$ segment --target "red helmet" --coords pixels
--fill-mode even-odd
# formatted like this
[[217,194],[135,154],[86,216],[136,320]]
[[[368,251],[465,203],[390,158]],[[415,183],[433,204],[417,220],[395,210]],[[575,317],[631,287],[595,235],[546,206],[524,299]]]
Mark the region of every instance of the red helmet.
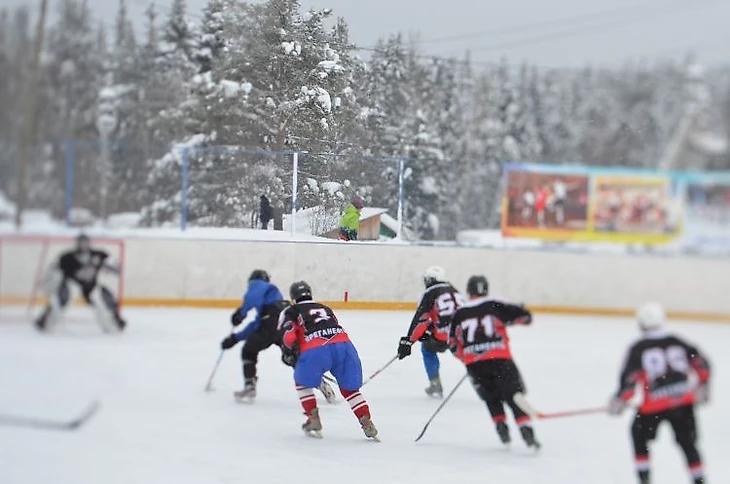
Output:
[[364,206],[364,201],[358,196],[354,196],[351,200],[352,205],[359,210],[361,210]]

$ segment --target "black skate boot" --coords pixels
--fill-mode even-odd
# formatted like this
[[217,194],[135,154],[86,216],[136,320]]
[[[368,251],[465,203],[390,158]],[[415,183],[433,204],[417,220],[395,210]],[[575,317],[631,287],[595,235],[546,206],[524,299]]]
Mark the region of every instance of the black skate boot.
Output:
[[521,434],[527,446],[531,448],[538,449],[541,447],[541,444],[537,441],[535,437],[533,428],[530,426],[522,426],[520,429]]
[[439,398],[443,398],[443,388],[439,377],[438,376],[429,381],[429,386],[425,390],[428,396]]
[[237,402],[242,403],[253,403],[256,396],[256,386],[257,378],[256,378],[246,380],[243,390],[238,391],[234,392],[234,398]]
[[322,424],[320,419],[319,414],[318,408],[314,408],[311,413],[307,415],[307,419],[303,425],[302,424],[302,429],[306,435],[311,437],[318,438],[322,438],[321,429],[322,431]]
[[52,309],[48,306],[41,315],[35,320],[34,324],[37,330],[44,333],[47,329],[47,321]]
[[496,423],[496,430],[502,443],[506,445],[511,442],[509,431],[507,424],[503,422]]
[[378,436],[377,438],[378,432],[377,428],[374,425],[370,417],[366,415],[360,418],[359,421],[366,437],[374,440],[379,441]]

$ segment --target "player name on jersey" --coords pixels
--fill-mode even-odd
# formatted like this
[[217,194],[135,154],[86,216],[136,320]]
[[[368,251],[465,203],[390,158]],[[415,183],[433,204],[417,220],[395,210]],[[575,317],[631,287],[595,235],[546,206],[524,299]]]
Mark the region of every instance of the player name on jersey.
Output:
[[312,332],[304,337],[305,342],[309,343],[313,340],[319,338],[323,338],[327,339],[340,334],[344,333],[343,328],[339,327],[335,327],[331,328],[326,328]]

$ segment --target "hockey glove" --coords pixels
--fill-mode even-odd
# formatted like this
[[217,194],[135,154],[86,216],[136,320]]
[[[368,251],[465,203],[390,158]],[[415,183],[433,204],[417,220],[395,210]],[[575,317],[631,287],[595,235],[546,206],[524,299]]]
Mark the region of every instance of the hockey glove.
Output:
[[622,399],[618,397],[613,397],[609,403],[608,408],[608,413],[611,415],[617,416],[621,414],[628,404]]
[[286,365],[291,367],[295,367],[298,360],[299,354],[297,348],[289,348],[283,345],[281,348],[282,353],[281,356],[281,361]]
[[398,349],[397,351],[398,357],[401,360],[410,355],[411,351],[412,344],[413,344],[407,336],[405,336],[400,338]]
[[238,308],[232,313],[231,318],[231,323],[234,327],[240,325],[244,318],[241,314],[240,309],[241,308]]
[[235,334],[231,334],[221,341],[221,349],[223,350],[227,350],[231,348],[237,344],[238,340]]

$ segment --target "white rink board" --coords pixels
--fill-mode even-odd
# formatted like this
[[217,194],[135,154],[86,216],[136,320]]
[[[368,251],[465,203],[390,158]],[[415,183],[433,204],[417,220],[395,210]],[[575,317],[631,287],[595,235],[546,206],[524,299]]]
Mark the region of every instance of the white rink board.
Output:
[[671,310],[730,314],[730,298],[726,295],[730,280],[730,259],[674,258],[644,256],[579,254],[441,247],[333,243],[329,244],[176,240],[162,241],[128,239],[125,282],[128,298],[208,299],[238,299],[243,292],[249,273],[256,268],[267,269],[276,283],[286,288],[294,279],[305,279],[313,286],[317,298],[329,301],[341,301],[346,290],[353,301],[413,302],[422,290],[421,274],[428,265],[438,264],[446,268],[448,279],[462,289],[472,273],[483,273],[490,279],[493,294],[535,305],[601,308],[631,308],[649,299],[659,301]]
[[[350,301],[414,303],[422,290],[421,274],[428,265],[439,264],[446,269],[449,280],[462,290],[470,274],[483,273],[490,279],[492,294],[536,306],[575,309],[630,309],[647,300],[659,301],[672,311],[730,316],[730,297],[726,294],[730,283],[730,259],[612,254],[586,254],[540,251],[414,246],[392,244],[242,241],[222,240],[135,238],[125,238],[125,261],[124,270],[125,304],[174,305],[196,300],[201,307],[210,301],[238,300],[244,292],[248,276],[253,269],[264,268],[284,291],[293,280],[305,279],[313,286],[316,299],[341,302],[348,291]],[[26,294],[29,281],[5,273],[2,277],[2,294]],[[7,253],[7,248],[2,256],[17,265],[33,267],[34,260]]]
[[[510,450],[502,449],[487,411],[467,381],[436,418],[419,444],[413,441],[440,402],[425,396],[426,379],[418,346],[409,358],[395,363],[363,388],[383,443],[366,442],[347,405],[326,406],[321,400],[324,440],[303,437],[300,427],[304,419],[289,369],[280,363],[276,347],[260,354],[258,398],[254,405],[235,405],[231,393],[242,385],[239,346],[226,353],[214,382],[215,392],[202,391],[219,351],[218,344],[230,329],[227,310],[167,309],[125,309],[129,332],[115,336],[101,336],[88,309],[73,308],[75,322],[62,325],[55,334],[38,335],[29,324],[0,325],[0,413],[65,419],[75,415],[94,399],[101,399],[101,410],[86,426],[74,433],[46,432],[0,426],[0,482],[11,484],[119,484],[142,483],[211,484],[259,483],[264,484],[405,484],[491,483],[506,484],[628,484],[635,482],[629,433],[630,411],[618,419],[599,415],[536,422],[535,427],[544,449],[535,457],[522,444],[510,415],[508,422],[515,440]],[[524,377],[532,404],[544,412],[602,406],[616,389],[620,364],[627,344],[637,337],[636,325],[628,319],[539,316],[532,327],[515,327],[510,333],[515,357]],[[726,403],[730,397],[730,355],[726,349],[730,326],[692,322],[669,325],[705,350],[714,368],[713,403],[697,410],[701,450],[710,483],[730,483],[730,460],[726,459],[730,422]],[[391,358],[410,317],[404,312],[342,311],[337,313],[357,347],[367,376]],[[690,482],[683,459],[666,426],[651,449],[654,483],[683,484]],[[464,367],[448,353],[441,356],[442,379],[447,392],[464,373]]]

